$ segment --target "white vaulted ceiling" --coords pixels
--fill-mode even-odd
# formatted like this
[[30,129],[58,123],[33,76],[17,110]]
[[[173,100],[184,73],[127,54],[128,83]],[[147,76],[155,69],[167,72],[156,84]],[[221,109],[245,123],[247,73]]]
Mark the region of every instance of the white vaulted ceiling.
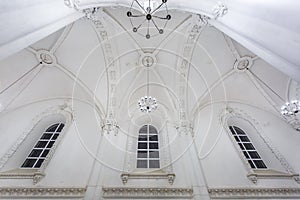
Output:
[[[197,15],[181,10],[171,10],[172,18],[164,34],[149,39],[132,32],[132,28],[126,16],[127,8],[119,6],[117,7],[107,7],[97,12],[96,16],[97,22],[84,18],[80,19],[13,55],[1,61],[0,75],[1,79],[0,91],[6,94],[0,96],[2,110],[13,109],[20,106],[47,99],[69,99],[73,98],[88,102],[96,106],[103,118],[112,110],[117,121],[126,123],[126,119],[139,115],[137,101],[146,94],[146,68],[142,65],[141,60],[145,54],[151,55],[156,59],[156,63],[150,68],[150,95],[156,97],[160,106],[156,115],[163,118],[178,120],[180,110],[185,109],[188,119],[193,119],[196,110],[208,104],[216,102],[239,102],[253,105],[271,112],[275,112],[274,108],[263,95],[258,87],[260,83],[256,80],[245,70],[239,70],[235,68],[242,58],[247,57],[253,64],[248,66],[255,74],[265,80],[278,93],[284,98],[290,80],[287,76],[273,68],[259,57],[229,37],[213,26],[203,24]],[[188,58],[186,67],[182,68],[184,62],[183,58]],[[42,52],[47,57],[43,59],[39,58]]]

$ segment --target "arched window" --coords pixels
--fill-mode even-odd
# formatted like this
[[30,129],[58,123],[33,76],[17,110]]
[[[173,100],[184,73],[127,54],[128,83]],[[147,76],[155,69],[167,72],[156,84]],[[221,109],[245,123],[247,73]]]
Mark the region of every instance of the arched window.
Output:
[[40,168],[46,157],[59,136],[59,135],[64,127],[64,123],[55,123],[47,128],[43,133],[41,137],[37,142],[24,162],[21,167],[24,168]]
[[154,126],[148,125],[144,125],[144,126],[140,128],[139,133],[138,139],[137,158],[137,168],[160,168],[159,153],[159,149],[158,134],[157,130]]
[[266,169],[267,167],[260,156],[256,149],[245,132],[240,128],[236,126],[229,126],[229,128],[236,141],[244,155],[251,167],[251,168],[256,169]]

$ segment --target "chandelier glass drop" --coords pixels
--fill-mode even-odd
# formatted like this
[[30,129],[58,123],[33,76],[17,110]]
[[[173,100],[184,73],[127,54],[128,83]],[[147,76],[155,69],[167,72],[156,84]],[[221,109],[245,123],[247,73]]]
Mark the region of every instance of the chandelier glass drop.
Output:
[[281,107],[281,114],[288,117],[295,116],[296,116],[296,115],[300,110],[300,102],[297,100],[293,100],[289,102],[284,103],[286,104]]
[[146,85],[147,89],[147,95],[142,97],[141,98],[138,102],[138,106],[139,106],[141,112],[147,113],[151,113],[151,112],[156,110],[158,106],[156,98],[149,96],[149,65],[146,70],[147,76],[147,81]]
[[139,105],[141,111],[146,113],[150,113],[152,111],[156,110],[158,106],[157,103],[156,98],[149,96],[145,96],[143,97],[138,101],[138,105]]
[[[166,4],[168,0],[161,0],[161,3],[159,3],[155,0],[133,0],[130,9],[127,13],[128,18],[130,19],[130,24],[131,22],[133,32],[138,32],[141,27],[145,24],[146,24],[146,32],[145,36],[148,40],[151,37],[150,32],[150,24],[153,24],[154,26],[157,30],[158,34],[162,34],[164,33],[164,29],[167,25],[168,21],[171,19],[171,15],[169,14],[168,9]],[[140,9],[141,13],[134,14],[133,11],[134,11],[134,7],[138,7]],[[160,16],[156,13],[161,10],[165,10],[165,15],[161,16]],[[137,22],[138,18],[142,19]],[[160,21],[160,23],[157,22]]]

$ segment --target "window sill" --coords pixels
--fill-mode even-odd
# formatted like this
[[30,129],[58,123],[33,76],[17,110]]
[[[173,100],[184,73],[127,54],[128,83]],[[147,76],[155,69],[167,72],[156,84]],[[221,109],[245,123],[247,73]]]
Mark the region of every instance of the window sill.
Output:
[[174,182],[175,178],[175,174],[173,173],[167,173],[161,170],[157,170],[149,172],[144,171],[128,173],[123,173],[122,172],[121,177],[123,184],[126,184],[128,181],[128,179],[167,179],[170,185],[172,185]]
[[278,171],[270,169],[264,169],[262,170],[253,170],[247,174],[247,176],[252,182],[256,184],[259,178],[260,179],[273,179],[271,178],[278,179],[282,179],[289,178],[293,179],[298,183],[300,184],[300,179],[299,174],[292,174]]
[[37,169],[25,169],[19,168],[21,169],[15,169],[3,172],[0,172],[0,179],[31,179],[33,180],[33,184],[35,184],[39,182],[41,178],[45,176],[45,174],[41,172]]

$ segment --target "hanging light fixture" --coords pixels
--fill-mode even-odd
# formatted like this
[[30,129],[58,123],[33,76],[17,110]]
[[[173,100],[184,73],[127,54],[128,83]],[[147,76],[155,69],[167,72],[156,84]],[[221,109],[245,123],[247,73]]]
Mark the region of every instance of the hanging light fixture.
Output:
[[[168,0],[161,0],[161,1],[160,5],[157,1],[153,0],[146,0],[142,1],[137,0],[133,0],[130,9],[127,13],[128,18],[130,19],[130,24],[131,22],[133,32],[137,32],[141,28],[144,23],[147,23],[147,29],[145,37],[149,40],[151,36],[150,33],[150,24],[153,24],[154,26],[157,30],[159,34],[163,34],[164,33],[164,29],[167,25],[168,21],[171,19],[171,15],[169,14],[168,9],[166,4]],[[164,8],[166,14],[165,16],[161,16],[157,15],[158,11],[163,9]],[[136,6],[140,9],[141,13],[135,14],[133,12],[133,7]],[[135,24],[133,18],[140,18],[144,19],[138,24]],[[156,20],[160,20],[164,22],[164,25],[160,28]]]
[[156,110],[158,106],[156,98],[149,96],[149,70],[150,66],[148,65],[146,66],[148,66],[146,70],[146,76],[147,74],[146,82],[146,86],[147,94],[141,98],[138,102],[138,106],[139,106],[141,112],[148,113],[149,113]]
[[296,116],[296,115],[300,110],[300,102],[297,100],[293,100],[289,102],[287,102],[281,107],[281,111],[282,115],[290,117],[291,116]]
[[[286,117],[294,117],[299,113],[300,109],[300,102],[297,100],[293,100],[289,102],[287,102],[282,106],[281,107],[281,114]],[[279,95],[269,86],[256,75],[252,72],[253,71],[248,70],[251,74],[265,86],[274,94],[283,102],[285,102],[285,100]]]

